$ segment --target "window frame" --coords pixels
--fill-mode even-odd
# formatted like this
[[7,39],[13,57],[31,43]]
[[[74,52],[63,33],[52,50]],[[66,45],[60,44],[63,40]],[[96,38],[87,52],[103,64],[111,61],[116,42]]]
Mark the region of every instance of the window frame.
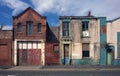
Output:
[[53,51],[55,52],[59,52],[59,46],[57,45],[53,45]]
[[70,33],[69,34],[70,28],[69,22],[62,22],[62,36],[65,37],[69,37]]
[[[83,43],[82,46],[82,58],[90,58],[90,47],[89,49],[90,45],[89,43]],[[88,55],[83,54],[86,52],[88,52]]]
[[85,38],[83,37],[87,38],[85,37],[90,37],[89,28],[89,21],[82,21],[82,30],[81,28],[82,32],[82,37]]
[[[90,58],[90,51],[88,50],[84,51],[86,50],[83,51],[82,49],[82,58]],[[87,55],[84,53],[88,52],[88,54]]]
[[40,23],[38,23],[37,28],[37,32],[42,32],[42,24]]
[[[88,31],[89,30],[89,21],[82,21],[82,31]],[[84,29],[83,29],[83,26],[84,26]],[[84,25],[83,25],[84,24]]]
[[32,35],[34,32],[33,21],[27,21],[26,24],[26,35]]
[[17,26],[17,32],[22,32],[22,23],[18,23]]

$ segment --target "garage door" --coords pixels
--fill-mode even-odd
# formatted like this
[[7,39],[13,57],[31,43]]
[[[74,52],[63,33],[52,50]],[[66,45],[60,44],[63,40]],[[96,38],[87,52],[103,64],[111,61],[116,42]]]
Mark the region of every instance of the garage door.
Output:
[[26,41],[19,41],[18,44],[18,64],[21,65],[41,65],[41,49],[38,47],[41,45],[40,42],[34,41],[28,41],[30,42]]
[[0,65],[9,65],[10,63],[10,54],[8,48],[8,46],[6,45],[2,45],[1,43],[0,48]]

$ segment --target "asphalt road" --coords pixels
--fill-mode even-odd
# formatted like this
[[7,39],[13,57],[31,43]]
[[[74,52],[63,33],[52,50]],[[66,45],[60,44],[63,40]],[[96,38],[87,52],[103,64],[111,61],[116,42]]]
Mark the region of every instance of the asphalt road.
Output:
[[0,71],[0,76],[120,76],[120,70],[111,70],[107,71],[109,70],[105,71],[101,71],[98,70],[94,71]]

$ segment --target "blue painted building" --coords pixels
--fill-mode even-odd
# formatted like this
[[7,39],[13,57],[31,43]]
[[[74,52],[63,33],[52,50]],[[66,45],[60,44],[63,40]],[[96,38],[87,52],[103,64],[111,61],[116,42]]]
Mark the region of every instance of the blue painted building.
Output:
[[120,65],[120,17],[118,18],[117,18],[113,20],[107,21],[107,36],[108,50],[109,54],[108,52],[107,57],[108,65]]

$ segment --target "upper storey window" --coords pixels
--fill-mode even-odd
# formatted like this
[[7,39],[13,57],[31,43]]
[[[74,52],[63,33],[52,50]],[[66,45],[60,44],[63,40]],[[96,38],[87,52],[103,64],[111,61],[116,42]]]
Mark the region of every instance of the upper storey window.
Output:
[[42,26],[40,22],[37,26],[37,31],[40,32],[41,32],[41,28]]
[[21,23],[18,23],[17,26],[17,32],[21,32],[22,31],[22,27]]
[[82,36],[85,37],[89,37],[89,21],[83,21],[82,24]]
[[26,24],[26,35],[30,35],[33,34],[33,22],[32,21],[28,21]]
[[87,21],[83,21],[82,24],[82,31],[88,31],[88,26],[89,22]]
[[63,22],[62,25],[62,35],[66,37],[70,36],[69,35],[69,22]]

